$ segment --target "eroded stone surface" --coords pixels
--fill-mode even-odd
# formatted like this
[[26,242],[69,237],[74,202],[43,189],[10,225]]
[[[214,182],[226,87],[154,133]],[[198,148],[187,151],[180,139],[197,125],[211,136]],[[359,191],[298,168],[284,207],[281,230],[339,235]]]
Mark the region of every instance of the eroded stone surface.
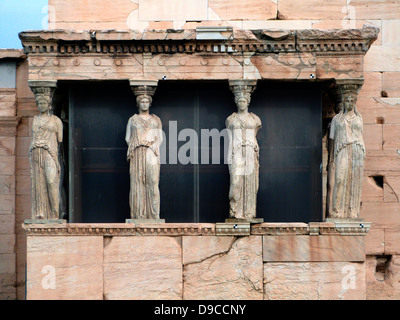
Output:
[[113,300],[121,300],[132,299],[136,300],[147,299],[157,299],[162,300],[182,298],[182,259],[180,241],[181,237],[161,237],[115,237],[105,242],[104,255],[104,299]]
[[[253,236],[239,238],[229,237],[225,240],[220,240],[215,237],[200,237],[194,242],[191,238],[183,237],[184,254],[193,250],[197,250],[197,256],[189,255],[185,256],[183,261],[191,262],[184,265],[183,274],[183,299],[245,299],[258,300],[263,298],[262,281],[262,252],[261,237]],[[195,248],[195,246],[200,245],[200,247]]]
[[367,290],[366,299],[371,300],[396,300],[400,299],[400,255],[393,255],[389,260],[386,270],[381,270],[377,275],[376,265],[377,267],[377,260],[376,256],[367,256],[366,265],[366,285]]
[[42,237],[32,237],[28,236],[27,245],[27,300],[68,300],[72,299],[89,300],[103,299],[103,269],[102,265],[103,259],[103,237],[97,237],[80,236],[72,237],[56,236]]
[[329,299],[336,300],[352,300],[365,299],[365,268],[364,263],[338,262],[333,263],[321,262],[313,262],[297,263],[294,262],[290,263],[264,263],[264,300],[325,300]]

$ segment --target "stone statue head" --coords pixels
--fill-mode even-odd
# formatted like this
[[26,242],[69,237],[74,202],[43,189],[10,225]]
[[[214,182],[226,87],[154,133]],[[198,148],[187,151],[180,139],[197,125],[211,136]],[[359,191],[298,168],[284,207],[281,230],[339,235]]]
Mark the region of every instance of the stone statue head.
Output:
[[43,94],[37,94],[35,98],[36,100],[37,105],[40,112],[43,113],[50,111],[51,107],[51,99],[49,95]]
[[237,106],[239,111],[244,111],[248,108],[251,98],[250,99],[250,94],[242,93],[238,93],[236,94],[235,95],[235,102]]
[[48,87],[31,87],[32,90],[35,95],[35,98],[37,106],[40,112],[43,113],[50,112],[51,108],[51,105],[54,92],[54,88]]
[[136,97],[137,104],[139,111],[148,111],[152,102],[152,97],[149,95],[143,94],[145,95],[140,95]]
[[341,101],[343,107],[342,112],[345,113],[353,111],[357,114],[359,115],[359,114],[356,109],[357,95],[361,88],[361,84],[356,84],[351,83],[347,84],[344,84],[340,86]]
[[356,111],[357,94],[349,92],[350,93],[347,93],[343,94],[342,100],[343,108],[344,113],[351,111]]

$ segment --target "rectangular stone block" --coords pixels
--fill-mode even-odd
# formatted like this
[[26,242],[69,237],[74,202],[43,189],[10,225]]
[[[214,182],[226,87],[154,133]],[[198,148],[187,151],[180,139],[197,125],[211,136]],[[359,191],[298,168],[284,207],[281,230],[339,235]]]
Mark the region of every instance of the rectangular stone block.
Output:
[[365,274],[365,267],[364,263],[345,262],[299,262],[277,263],[269,262],[264,264],[264,300],[364,300],[366,297]]
[[364,60],[364,71],[369,72],[369,71],[388,72],[400,72],[400,52],[397,46],[372,46],[366,54]]
[[172,0],[168,1],[148,0],[139,0],[139,21],[151,21],[174,20],[178,20],[185,21],[190,20],[194,21],[207,20],[208,16],[208,9],[207,0]]
[[7,273],[3,274],[0,274],[0,300],[15,300],[16,298],[16,278],[15,274],[11,273]]
[[334,78],[339,79],[357,79],[363,77],[363,55],[343,56],[339,57],[326,54],[317,54],[317,65],[316,74],[317,78],[322,79]]
[[[382,36],[382,45],[389,45],[400,46],[400,39],[398,35],[398,31],[400,30],[400,20],[383,20],[382,23],[382,32],[381,30]],[[400,5],[399,7],[398,11],[399,9],[400,11]]]
[[15,195],[13,194],[0,195],[0,215],[5,214],[7,215],[12,214],[15,212]]
[[0,137],[0,155],[15,155],[15,137]]
[[278,3],[279,18],[283,20],[294,20],[313,19],[317,20],[342,19],[346,16],[346,0],[319,1],[317,0],[303,0],[299,1],[287,0],[280,0]]
[[263,298],[262,279],[263,278],[262,247],[261,236],[236,237],[226,236],[223,237],[213,236],[208,237],[183,237],[183,252],[185,264],[183,271],[183,299],[188,300],[221,300],[225,299],[236,300],[260,300]]
[[11,229],[10,234],[0,234],[0,254],[9,253],[15,253],[15,245],[16,241],[15,234],[14,234]]
[[242,26],[243,29],[248,29],[252,30],[257,29],[285,29],[292,30],[307,29],[311,29],[312,25],[312,20],[266,20],[256,21],[250,20],[248,21],[243,21]]
[[0,116],[15,116],[16,114],[16,90],[14,89],[0,89]]
[[387,93],[388,97],[400,97],[400,72],[384,72],[383,75],[382,89]]
[[16,269],[16,254],[14,253],[4,253],[0,254],[0,274],[10,274],[15,273]]
[[381,124],[375,124],[365,123],[363,129],[363,136],[366,149],[371,150],[382,150],[384,146],[384,141],[383,136],[384,128],[385,126]]
[[388,0],[375,1],[377,0],[349,0],[348,6],[353,8],[355,17],[358,19],[400,19],[400,2],[396,1]]
[[62,25],[69,22],[72,28],[80,30],[90,30],[85,28],[86,27],[96,28],[99,29],[104,28],[107,23],[111,23],[115,26],[112,28],[123,29],[127,29],[126,22],[130,13],[139,7],[134,1],[114,0],[94,0],[82,1],[74,0],[66,2],[61,0],[49,0],[49,5],[51,9],[49,12],[49,29],[55,29],[62,28]]
[[389,229],[385,229],[385,251],[384,253],[388,255],[400,255],[400,228],[391,228]]
[[15,156],[11,155],[3,156],[0,155],[0,175],[14,175],[15,173]]
[[360,214],[360,218],[362,218],[368,221],[372,222],[373,227],[382,229],[387,228],[400,228],[400,207],[398,203],[370,203],[361,206]]
[[309,261],[316,262],[360,261],[361,262],[365,260],[365,240],[364,236],[342,236],[338,235],[332,236],[327,235],[317,236],[298,235],[296,236],[263,236],[263,261],[268,262],[305,262]]
[[223,54],[215,56],[205,55],[197,55],[189,56],[177,53],[172,56],[170,55],[154,55],[149,59],[144,59],[143,64],[143,70],[144,74],[151,77],[160,79],[164,76],[171,80],[216,79],[242,79],[244,72],[242,64],[243,59],[240,57],[225,55]]
[[121,237],[105,238],[104,259],[104,299],[109,300],[124,300],[128,299],[133,300],[149,299],[172,300],[182,299],[182,264],[181,237],[144,237],[138,236],[136,237]]
[[360,91],[358,97],[379,97],[381,96],[382,86],[382,73],[380,72],[365,72],[364,75],[364,82]]
[[27,300],[67,300],[74,299],[87,300],[94,300],[103,299],[103,237],[83,236],[66,237],[60,236],[27,236]]
[[265,56],[254,55],[244,60],[245,65],[244,70],[244,79],[257,79],[261,78],[268,79],[310,79],[310,75],[317,76],[316,59],[314,54],[304,53],[300,54],[294,53],[287,53],[285,54],[280,54],[279,57],[275,54],[263,55]]
[[366,152],[366,157],[364,169],[364,175],[382,175],[384,176],[389,174],[393,174],[399,171],[400,167],[400,163],[398,162],[399,156],[395,150],[388,149],[390,150],[371,150]]
[[367,235],[366,236],[365,244],[366,250],[366,255],[380,255],[384,253],[385,247],[385,229],[371,228]]
[[400,149],[400,142],[399,144],[400,138],[400,124],[384,124],[383,127],[383,135],[384,141],[383,148],[386,149]]
[[18,182],[18,176],[26,176],[30,177],[30,166],[28,154],[24,156],[19,156],[15,157],[16,168],[17,184]]
[[15,215],[13,214],[0,214],[0,234],[10,234],[14,232],[15,228]]
[[263,20],[276,18],[277,12],[277,2],[270,0],[250,0],[246,1],[236,0],[209,0],[208,3],[210,9],[222,20]]
[[[76,58],[66,57],[62,57],[58,59],[58,65],[54,66],[52,62],[53,58],[44,57],[37,57],[35,65],[30,65],[30,80],[74,80],[81,79],[88,80],[135,79],[139,79],[143,77],[142,71],[143,67],[141,61],[142,54],[128,55],[121,55],[112,59],[105,59],[101,56],[95,55],[83,55]],[[109,54],[118,54],[116,51]],[[116,50],[113,47],[109,50]]]
[[11,194],[15,193],[15,176],[9,175],[0,175],[0,194]]
[[29,157],[29,149],[31,144],[32,138],[30,137],[17,137],[16,140],[16,155],[19,156],[24,156]]

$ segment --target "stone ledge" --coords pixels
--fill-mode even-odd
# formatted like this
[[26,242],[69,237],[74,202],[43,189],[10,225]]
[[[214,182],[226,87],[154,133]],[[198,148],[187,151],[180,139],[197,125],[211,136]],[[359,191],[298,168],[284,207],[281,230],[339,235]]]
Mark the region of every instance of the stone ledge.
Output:
[[365,236],[368,232],[372,223],[366,222],[322,222],[300,223],[262,223],[258,224],[242,223],[144,223],[137,224],[129,223],[69,223],[57,224],[35,223],[32,221],[21,226],[25,229],[27,235],[33,236],[60,235],[70,236],[81,235],[104,236],[204,236],[223,235],[246,236],[254,235],[295,236],[303,235],[316,236],[320,235]]
[[[196,29],[178,30],[171,29],[163,30],[147,30],[143,32],[131,31],[101,30],[76,32],[63,30],[53,30],[25,31],[20,33],[19,37],[23,44],[25,54],[33,53],[47,55],[51,54],[92,53],[140,53],[144,52],[165,53],[185,52],[191,54],[195,51],[211,53],[222,52],[258,52],[262,53],[269,52],[330,52],[365,53],[376,39],[380,30],[375,27],[365,27],[361,29],[343,29],[321,30],[316,29],[302,30],[281,30],[259,29],[252,30],[242,29],[233,31],[233,35],[226,40],[216,39],[196,39]],[[154,41],[159,42],[154,46]]]

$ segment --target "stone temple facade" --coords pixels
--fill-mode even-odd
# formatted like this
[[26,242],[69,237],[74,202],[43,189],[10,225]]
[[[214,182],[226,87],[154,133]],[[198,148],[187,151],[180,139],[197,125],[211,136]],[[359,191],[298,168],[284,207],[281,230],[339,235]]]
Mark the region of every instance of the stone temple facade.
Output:
[[[318,1],[314,0],[229,0],[196,1],[170,0],[168,5],[156,0],[109,0],[71,1],[49,0],[49,30],[21,31],[22,50],[0,50],[0,299],[247,299],[251,300],[318,299],[400,299],[400,135],[400,43],[397,34],[400,27],[400,3],[391,1],[353,0]],[[248,97],[248,109],[261,119],[257,145],[251,145],[259,161],[257,216],[252,219],[235,219],[229,216],[229,165],[190,161],[185,163],[181,133],[224,128],[226,118],[237,110],[233,93]],[[150,111],[160,118],[170,144],[175,124],[179,130],[177,150],[168,145],[168,158],[164,159],[162,146],[154,152],[160,161],[160,219],[136,219],[129,212],[129,170],[125,132],[128,119],[137,112],[136,97],[145,95],[151,103]],[[357,111],[362,117],[364,158],[361,182],[353,184],[361,193],[354,215],[338,217],[332,214],[332,196],[336,167],[329,137],[333,117],[347,108],[345,94],[351,92]],[[33,212],[34,195],[32,148],[42,148],[57,160],[57,166],[50,170],[42,153],[36,158],[44,171],[56,170],[60,180],[58,216],[38,217]],[[58,117],[62,126],[57,155],[43,141],[48,138],[41,130],[55,130],[36,120],[41,115]],[[49,100],[50,110],[40,109],[44,94]],[[202,139],[193,150],[203,155]],[[179,161],[175,162],[171,150],[175,150]]]

